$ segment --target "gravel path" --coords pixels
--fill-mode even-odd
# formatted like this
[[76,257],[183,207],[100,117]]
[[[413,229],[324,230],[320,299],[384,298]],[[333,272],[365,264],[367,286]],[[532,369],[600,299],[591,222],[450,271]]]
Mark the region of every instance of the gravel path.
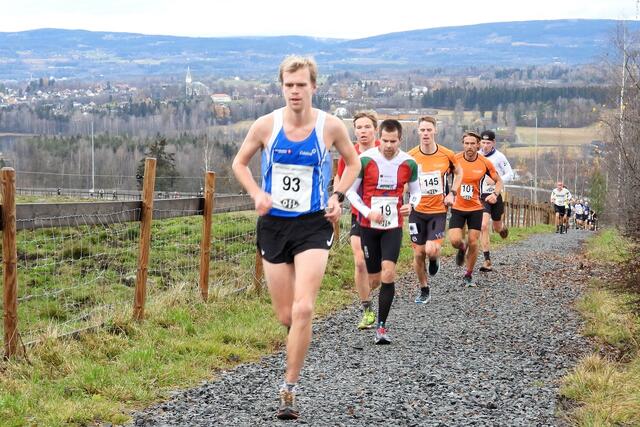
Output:
[[315,324],[312,344],[298,389],[299,420],[284,422],[275,419],[278,387],[282,380],[284,361],[282,353],[266,357],[258,363],[242,365],[196,388],[177,393],[171,400],[134,414],[133,424],[145,426],[280,425],[284,423],[320,426],[363,426],[386,425],[429,426],[547,426],[564,424],[557,416],[557,391],[560,378],[589,346],[579,334],[580,318],[571,306],[581,292],[575,277],[576,252],[589,233],[572,231],[568,235],[549,234],[535,236],[521,243],[493,251],[494,272],[475,274],[481,285],[474,289],[459,286],[462,270],[454,264],[452,257],[443,260],[440,273],[432,280],[432,302],[420,307],[413,302],[415,281],[413,273],[398,280],[398,292],[388,322],[392,346],[373,346],[373,331],[357,331],[355,327],[360,317],[358,306],[349,308]]

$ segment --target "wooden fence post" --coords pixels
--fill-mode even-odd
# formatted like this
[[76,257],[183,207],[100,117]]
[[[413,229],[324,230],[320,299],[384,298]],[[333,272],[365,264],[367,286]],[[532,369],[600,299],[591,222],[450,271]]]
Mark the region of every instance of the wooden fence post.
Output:
[[1,171],[2,195],[2,240],[3,262],[3,277],[4,339],[5,359],[12,357],[17,353],[18,336],[17,323],[18,319],[17,308],[17,256],[16,233],[15,172],[14,168],[4,167]]
[[145,158],[145,165],[143,187],[143,195],[141,216],[140,241],[138,263],[133,316],[135,320],[140,321],[144,319],[144,310],[146,294],[146,285],[148,270],[151,228],[153,213],[153,202],[156,168],[156,158]]
[[212,223],[212,217],[214,206],[215,182],[215,173],[207,171],[205,177],[204,207],[203,210],[203,228],[200,252],[200,282],[199,284],[201,295],[204,301],[208,300],[210,262]]
[[510,227],[514,227],[514,222],[513,218],[514,212],[514,198],[512,195],[509,199],[509,225]]
[[524,212],[524,205],[523,201],[525,201],[521,198],[519,198],[518,205],[518,227],[522,227],[523,226]]
[[510,205],[509,200],[509,194],[505,191],[503,194],[504,210],[503,217],[504,227],[508,227],[507,228],[511,226],[508,221],[509,217]]
[[253,292],[260,293],[262,289],[261,284],[261,280],[263,276],[263,270],[262,257],[259,249],[256,250],[255,265],[253,284]]

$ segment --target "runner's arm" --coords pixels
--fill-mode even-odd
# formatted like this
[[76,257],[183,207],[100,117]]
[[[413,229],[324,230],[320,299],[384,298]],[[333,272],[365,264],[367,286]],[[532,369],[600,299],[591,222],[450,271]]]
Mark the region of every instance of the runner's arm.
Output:
[[350,186],[358,175],[360,168],[360,161],[356,151],[350,140],[348,132],[343,122],[334,116],[327,116],[326,129],[331,142],[328,149],[333,145],[338,151],[344,160],[346,167],[337,183],[333,187],[333,193],[328,199],[325,217],[332,222],[338,221],[342,212],[341,207],[337,193],[346,193]]
[[420,202],[422,196],[421,191],[420,185],[418,180],[408,182],[409,196],[410,194],[409,200],[409,204],[415,209]]
[[504,187],[504,182],[501,176],[496,171],[494,175],[495,176],[490,177],[495,180],[495,185],[494,194],[495,194],[497,198],[501,193]]
[[263,116],[256,121],[251,127],[232,163],[232,169],[236,178],[254,201],[255,208],[259,215],[264,215],[268,212],[272,205],[271,196],[267,193],[257,184],[252,175],[248,165],[254,155],[263,148],[263,144],[268,137],[272,124],[272,119],[267,116]]
[[513,179],[514,175],[513,169],[512,168],[508,160],[503,155],[503,172],[504,172],[501,176],[503,183],[505,184],[509,181]]
[[358,193],[358,189],[359,189],[362,182],[362,178],[358,177],[353,183],[350,189],[347,191],[346,196],[350,202],[352,206],[358,210],[364,217],[368,217],[371,210],[370,208],[366,206],[364,202]]
[[454,176],[452,185],[451,190],[455,191],[457,195],[458,194],[459,194],[463,176],[463,170],[462,166],[458,163],[457,162],[454,166]]
[[361,164],[359,157],[353,145],[350,140],[348,132],[343,122],[334,116],[327,116],[329,128],[333,137],[333,145],[341,155],[345,164],[345,168],[341,175],[337,185],[334,185],[334,191],[346,193],[360,172]]

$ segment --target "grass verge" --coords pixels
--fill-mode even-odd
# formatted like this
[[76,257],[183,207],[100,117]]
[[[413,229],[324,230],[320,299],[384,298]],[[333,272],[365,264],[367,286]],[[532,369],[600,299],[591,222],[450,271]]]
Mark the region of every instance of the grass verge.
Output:
[[[573,425],[588,426],[640,425],[640,356],[638,342],[640,335],[640,319],[634,310],[632,303],[637,302],[639,296],[624,288],[601,279],[591,279],[588,290],[576,305],[585,321],[583,334],[592,338],[595,346],[594,351],[582,359],[574,369],[563,379],[560,393],[563,397],[571,400],[573,404],[568,416]],[[609,269],[615,269],[620,267],[631,259],[633,252],[631,243],[623,238],[612,228],[600,232],[587,243],[586,255],[590,262],[605,263]]]
[[[128,420],[130,411],[167,398],[171,390],[190,387],[215,376],[217,371],[257,359],[280,348],[285,338],[284,330],[277,322],[272,312],[268,295],[237,294],[203,303],[192,288],[176,286],[158,294],[148,301],[145,323],[135,323],[130,318],[130,310],[119,311],[107,322],[106,327],[78,334],[66,339],[44,339],[28,351],[29,361],[17,360],[0,364],[0,425],[5,426],[44,425],[48,426],[83,425],[98,423],[123,423]],[[317,316],[322,317],[353,302],[353,263],[349,245],[341,244],[333,250],[316,308]],[[551,231],[547,225],[523,229],[512,229],[508,239],[500,244],[516,242],[534,233]],[[411,269],[412,253],[407,232],[399,263],[400,273]],[[446,244],[443,255],[451,255],[454,251]]]

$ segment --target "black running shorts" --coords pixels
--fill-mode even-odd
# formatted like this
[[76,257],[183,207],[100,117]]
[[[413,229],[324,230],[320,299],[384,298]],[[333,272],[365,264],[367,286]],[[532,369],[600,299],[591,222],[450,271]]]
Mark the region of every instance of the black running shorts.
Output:
[[385,260],[397,263],[400,251],[402,240],[402,229],[401,227],[384,230],[375,229],[367,227],[361,227],[361,243],[364,255],[368,273],[373,274],[379,273],[382,268],[381,263]]
[[555,204],[554,205],[554,210],[556,214],[557,212],[560,216],[564,216],[565,214],[565,206],[559,206]]
[[449,229],[456,228],[464,229],[465,222],[469,230],[481,230],[482,224],[483,210],[469,211],[462,211],[454,209],[451,209],[451,215],[449,225]]
[[355,236],[360,237],[361,226],[360,225],[357,219],[357,215],[356,215],[352,213],[351,216],[351,226],[349,234],[351,236]]
[[334,237],[332,224],[324,217],[325,213],[324,210],[292,218],[286,218],[267,215],[258,218],[257,227],[257,246],[265,260],[273,264],[286,263],[293,263],[294,256],[306,250],[313,249],[324,249],[328,250],[332,247]]
[[446,213],[429,214],[419,212],[412,210],[409,217],[409,231],[412,242],[418,245],[424,245],[427,241],[431,241],[443,239],[445,235],[446,219]]
[[495,204],[491,204],[485,201],[486,197],[490,195],[491,193],[480,196],[484,207],[484,212],[489,213],[493,221],[500,221],[504,212],[504,203],[501,195],[499,195]]

